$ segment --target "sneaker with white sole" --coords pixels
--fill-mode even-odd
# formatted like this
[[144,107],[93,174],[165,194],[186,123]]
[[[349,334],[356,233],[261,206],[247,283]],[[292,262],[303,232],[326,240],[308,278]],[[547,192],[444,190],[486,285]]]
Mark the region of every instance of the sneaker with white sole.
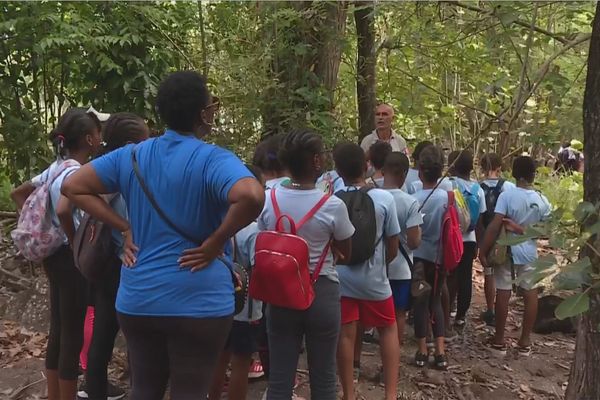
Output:
[[260,361],[256,360],[254,360],[251,365],[248,374],[248,378],[251,379],[257,379],[262,377],[265,375],[263,367]]
[[[125,391],[109,382],[108,381],[107,388],[107,400],[119,400],[125,398]],[[77,397],[81,400],[85,400],[89,398],[87,391],[87,386],[85,381],[80,387],[77,393]]]

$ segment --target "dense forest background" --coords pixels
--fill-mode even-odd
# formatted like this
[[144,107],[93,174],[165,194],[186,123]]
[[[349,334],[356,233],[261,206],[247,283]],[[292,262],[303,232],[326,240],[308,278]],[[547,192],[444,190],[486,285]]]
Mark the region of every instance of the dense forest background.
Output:
[[37,172],[52,158],[46,138],[63,110],[72,105],[90,106],[106,112],[131,111],[142,115],[157,132],[162,128],[152,105],[158,83],[169,71],[192,68],[204,73],[223,104],[214,140],[247,158],[261,136],[295,125],[308,125],[322,133],[329,143],[342,138],[355,140],[372,129],[372,110],[377,101],[386,101],[396,108],[395,129],[412,142],[430,138],[450,149],[473,143],[474,150],[495,150],[506,156],[526,150],[541,159],[562,140],[582,137],[581,117],[586,65],[594,3],[565,2],[364,2],[222,2],[216,3],[166,2],[6,2],[0,4],[0,149],[2,191]]

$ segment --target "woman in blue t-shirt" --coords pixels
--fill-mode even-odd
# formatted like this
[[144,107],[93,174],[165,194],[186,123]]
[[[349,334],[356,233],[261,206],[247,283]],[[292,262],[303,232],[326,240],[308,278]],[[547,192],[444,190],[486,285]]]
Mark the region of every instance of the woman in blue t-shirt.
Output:
[[[228,151],[205,142],[200,138],[210,132],[218,102],[209,92],[203,77],[192,71],[171,73],[160,85],[157,97],[157,111],[169,129],[162,136],[120,148],[92,162],[66,182],[63,191],[74,203],[93,216],[120,231],[124,239],[123,258],[124,263],[116,303],[119,323],[127,339],[132,375],[132,400],[161,400],[170,382],[170,399],[205,398],[219,351],[223,346],[230,328],[234,309],[234,293],[231,270],[217,257],[230,254],[229,241],[236,232],[255,220],[263,206],[264,194],[263,188],[237,157]],[[120,192],[125,200],[129,215],[129,222],[113,211],[97,194]]]

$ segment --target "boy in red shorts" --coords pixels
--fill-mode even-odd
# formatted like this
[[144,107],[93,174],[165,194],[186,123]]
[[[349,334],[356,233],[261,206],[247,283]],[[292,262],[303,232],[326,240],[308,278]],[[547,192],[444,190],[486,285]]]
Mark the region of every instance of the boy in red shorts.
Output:
[[[387,264],[398,255],[400,230],[394,197],[385,190],[367,187],[365,183],[365,174],[367,166],[363,151],[358,145],[348,144],[339,149],[340,155],[337,169],[347,186],[336,194],[347,204],[351,220],[356,229],[352,243],[352,255],[349,260],[342,260],[346,265],[338,265],[338,272],[340,281],[342,325],[338,348],[338,369],[345,400],[354,400],[353,365],[357,326],[359,322],[364,326],[377,328],[379,335],[384,378],[386,400],[396,400],[399,351],[394,303],[386,270]],[[375,221],[374,233],[368,229],[373,226]]]

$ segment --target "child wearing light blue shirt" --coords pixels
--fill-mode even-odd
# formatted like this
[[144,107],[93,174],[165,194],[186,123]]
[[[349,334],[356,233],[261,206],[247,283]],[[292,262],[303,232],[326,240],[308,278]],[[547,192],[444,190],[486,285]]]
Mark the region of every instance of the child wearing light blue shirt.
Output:
[[[494,272],[496,287],[496,333],[490,345],[490,350],[501,355],[506,354],[506,346],[504,336],[512,283],[516,275],[518,285],[523,291],[525,310],[523,319],[521,336],[518,343],[518,350],[521,355],[528,356],[531,351],[531,340],[530,336],[537,313],[538,292],[529,273],[535,269],[531,264],[537,259],[537,244],[534,238],[510,247],[511,262],[506,265],[495,267]],[[495,216],[486,231],[480,254],[480,259],[483,266],[488,267],[487,256],[497,237],[504,220],[509,219],[522,227],[531,226],[550,217],[551,207],[546,197],[532,188],[537,167],[532,157],[522,156],[515,159],[513,165],[513,176],[517,182],[517,188],[501,193],[498,199],[495,210]]]
[[403,185],[407,175],[409,164],[409,160],[404,154],[396,152],[388,155],[385,161],[383,172],[384,178],[384,187],[394,198],[401,232],[400,236],[399,253],[390,263],[388,267],[388,273],[396,314],[396,321],[398,332],[398,341],[400,346],[402,345],[405,327],[406,315],[411,303],[411,269],[413,265],[413,256],[412,251],[418,247],[421,241],[421,226],[423,219],[419,209],[419,203],[417,199],[400,189]]

